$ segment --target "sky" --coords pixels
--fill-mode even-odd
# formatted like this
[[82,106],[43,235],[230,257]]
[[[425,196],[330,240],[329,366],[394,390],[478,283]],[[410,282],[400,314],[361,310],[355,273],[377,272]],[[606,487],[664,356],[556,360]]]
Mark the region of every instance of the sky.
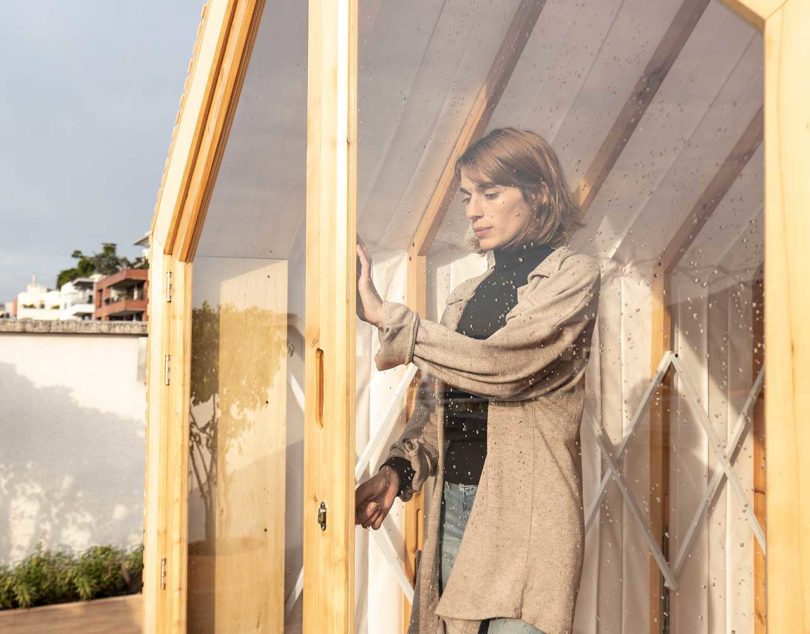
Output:
[[71,254],[76,248],[90,254],[101,249],[101,242],[116,242],[119,253],[131,258],[142,252],[132,244],[148,231],[204,0],[1,0],[0,5],[0,173],[0,303],[13,299],[37,273],[38,281],[52,287],[60,270],[74,266]]

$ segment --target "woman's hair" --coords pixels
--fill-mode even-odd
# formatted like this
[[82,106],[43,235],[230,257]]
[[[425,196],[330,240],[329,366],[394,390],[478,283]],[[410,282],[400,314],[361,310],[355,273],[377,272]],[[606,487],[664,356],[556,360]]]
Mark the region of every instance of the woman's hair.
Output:
[[[568,187],[557,156],[551,146],[539,135],[530,131],[507,127],[495,129],[471,145],[456,162],[455,172],[458,179],[462,168],[468,177],[479,184],[488,183],[519,188],[534,212],[533,220],[518,240],[518,245],[532,241],[537,244],[546,244],[555,247],[568,243],[572,233],[577,227],[584,226],[580,209]],[[482,253],[477,239],[470,228],[467,240],[478,253]]]

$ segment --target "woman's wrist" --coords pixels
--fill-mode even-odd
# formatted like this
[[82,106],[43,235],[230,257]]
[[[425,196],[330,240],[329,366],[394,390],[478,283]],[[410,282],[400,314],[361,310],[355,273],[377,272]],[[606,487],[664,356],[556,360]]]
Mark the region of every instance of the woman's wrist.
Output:
[[379,471],[381,473],[385,476],[386,480],[389,485],[396,485],[397,490],[399,490],[400,484],[400,478],[398,472],[391,466],[386,464],[381,467]]

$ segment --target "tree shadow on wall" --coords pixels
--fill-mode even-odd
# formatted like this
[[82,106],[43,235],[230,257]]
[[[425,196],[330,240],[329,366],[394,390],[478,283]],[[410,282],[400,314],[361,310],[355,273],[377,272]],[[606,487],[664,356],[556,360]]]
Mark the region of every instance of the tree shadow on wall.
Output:
[[144,445],[144,421],[84,407],[71,396],[69,388],[58,386],[39,387],[16,371],[12,364],[0,363],[0,523],[0,563],[9,563],[20,559],[32,551],[39,540],[48,548],[62,545],[75,549],[82,549],[95,544],[127,545],[127,541],[141,539],[143,527]]

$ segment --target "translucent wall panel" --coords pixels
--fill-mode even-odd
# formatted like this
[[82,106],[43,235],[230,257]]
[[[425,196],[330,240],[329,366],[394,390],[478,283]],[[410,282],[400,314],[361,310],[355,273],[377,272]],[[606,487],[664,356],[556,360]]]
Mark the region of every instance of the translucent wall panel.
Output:
[[[617,1],[582,3],[543,1],[525,41],[519,39],[521,2],[378,3],[360,7],[358,229],[374,258],[374,281],[384,299],[408,303],[409,258],[417,228],[446,183],[440,179],[462,133],[482,117],[481,133],[506,125],[541,134],[558,154],[567,182],[583,209],[586,225],[572,234],[568,247],[599,259],[602,275],[599,316],[586,378],[587,394],[581,433],[586,541],[574,631],[588,634],[666,630],[672,632],[756,632],[763,622],[764,570],[756,536],[764,471],[759,456],[762,395],[756,383],[761,363],[762,167],[762,37],[721,2]],[[492,254],[477,255],[470,249],[469,221],[454,182],[426,258],[424,319],[438,321],[451,291],[492,264]],[[396,391],[407,367],[377,373],[373,363],[378,333],[361,322],[358,326],[358,455],[394,410],[398,423],[372,456],[370,477],[405,423],[404,400]],[[357,631],[387,631],[396,627],[403,592],[377,538],[359,529],[357,545]],[[404,557],[403,505],[397,501],[384,528],[396,556]],[[712,433],[719,437],[738,482],[718,474],[724,460],[712,448]],[[656,390],[649,389],[659,367],[666,369]],[[606,454],[611,454],[622,479],[619,487]],[[687,375],[694,385],[694,394],[684,388]]]
[[189,530],[188,632],[301,632],[302,599],[301,594],[302,545],[304,372],[303,331],[305,283],[306,73],[306,3],[268,3],[264,10],[232,128],[213,191],[193,265]]

